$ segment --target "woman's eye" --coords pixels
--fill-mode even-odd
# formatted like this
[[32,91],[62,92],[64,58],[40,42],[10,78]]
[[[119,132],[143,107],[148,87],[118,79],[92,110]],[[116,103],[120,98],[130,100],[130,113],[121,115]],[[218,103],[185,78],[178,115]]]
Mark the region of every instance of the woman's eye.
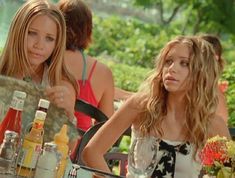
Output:
[[54,41],[55,39],[52,37],[48,36],[47,38],[46,36],[46,40],[50,42]]
[[166,65],[171,65],[172,63],[172,59],[166,59],[165,62]]
[[31,35],[35,35],[38,34],[34,31],[30,31],[29,29],[28,34]]
[[187,61],[181,61],[181,65],[185,67],[188,67],[189,66],[189,62]]

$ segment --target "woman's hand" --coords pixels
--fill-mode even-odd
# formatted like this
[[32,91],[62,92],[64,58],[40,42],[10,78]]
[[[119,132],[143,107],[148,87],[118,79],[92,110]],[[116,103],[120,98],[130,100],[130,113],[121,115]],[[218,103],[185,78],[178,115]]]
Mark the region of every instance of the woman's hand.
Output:
[[68,87],[64,85],[56,85],[58,86],[48,87],[47,87],[45,91],[45,95],[49,98],[50,102],[51,102],[57,106],[57,107],[62,108],[64,109],[66,113],[70,120],[74,118],[74,114],[75,96],[75,92],[73,91]]

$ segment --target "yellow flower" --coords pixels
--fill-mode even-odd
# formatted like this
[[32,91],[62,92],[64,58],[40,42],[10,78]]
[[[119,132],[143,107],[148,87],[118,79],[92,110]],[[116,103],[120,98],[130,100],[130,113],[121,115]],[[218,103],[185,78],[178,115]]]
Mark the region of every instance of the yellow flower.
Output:
[[231,140],[226,143],[227,148],[228,156],[231,158],[235,157],[235,142]]
[[233,176],[231,172],[231,168],[226,167],[222,167],[219,171],[216,177],[217,178],[235,178],[231,176]]
[[208,143],[213,142],[222,141],[226,142],[229,140],[225,137],[221,137],[218,135],[216,136],[215,136],[211,138],[210,137],[207,141]]

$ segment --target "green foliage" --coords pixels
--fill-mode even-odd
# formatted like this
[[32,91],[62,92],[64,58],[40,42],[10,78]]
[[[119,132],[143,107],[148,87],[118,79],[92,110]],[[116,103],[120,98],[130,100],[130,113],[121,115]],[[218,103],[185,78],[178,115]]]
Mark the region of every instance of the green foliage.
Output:
[[122,141],[121,139],[120,146],[119,147],[121,152],[126,153],[128,153],[129,147],[131,140],[129,136],[123,136]]
[[145,67],[151,67],[154,59],[157,55],[162,46],[169,38],[169,33],[163,31],[161,27],[157,25],[144,23],[133,19],[123,19],[119,17],[111,16],[110,17],[103,19],[97,16],[94,20],[95,26],[93,34],[94,42],[90,49],[89,48],[89,53],[94,56],[98,56],[104,54],[111,56],[118,62],[125,63],[129,65],[137,65]]
[[189,33],[195,34],[203,31],[213,33],[219,34],[224,33],[235,35],[235,20],[234,22],[235,16],[235,7],[234,0],[228,0],[224,1],[220,0],[187,0],[189,1],[181,0],[144,0],[146,1],[140,0],[133,0],[133,3],[138,6],[145,8],[154,9],[158,11],[158,15],[162,17],[158,22],[162,23],[164,17],[169,16],[170,13],[174,17],[166,23],[169,25],[176,21],[180,22],[184,25],[182,33],[186,32]]
[[[150,70],[150,69],[137,66],[130,66],[125,64],[117,63],[112,60],[102,60],[102,62],[103,62],[110,67],[113,73],[115,85],[116,86],[120,88],[124,89],[128,91],[133,91],[134,93],[138,89],[140,84],[143,82],[147,75]],[[101,58],[103,58],[102,56]]]
[[222,79],[227,80],[229,82],[229,86],[227,91],[226,92],[226,96],[228,105],[229,117],[229,123],[228,121],[229,126],[231,126],[235,127],[235,62],[233,62],[228,66],[227,66],[223,74]]
[[[93,56],[100,56],[105,55],[112,56],[112,60],[118,63],[123,63],[127,64],[131,66],[138,66],[152,68],[154,59],[158,54],[160,50],[164,45],[168,41],[174,37],[180,35],[184,27],[184,23],[182,26],[182,21],[175,21],[169,26],[161,26],[157,24],[152,24],[146,23],[133,19],[124,19],[120,17],[114,16],[110,16],[106,18],[103,18],[95,16],[94,19],[93,43],[89,49],[89,54]],[[235,38],[231,35],[222,35],[221,40],[225,50],[224,53],[224,58],[230,63],[235,57],[235,49],[234,45]],[[191,10],[184,15],[186,16],[190,16]],[[213,27],[213,25],[210,27],[210,23],[208,23],[208,29]]]

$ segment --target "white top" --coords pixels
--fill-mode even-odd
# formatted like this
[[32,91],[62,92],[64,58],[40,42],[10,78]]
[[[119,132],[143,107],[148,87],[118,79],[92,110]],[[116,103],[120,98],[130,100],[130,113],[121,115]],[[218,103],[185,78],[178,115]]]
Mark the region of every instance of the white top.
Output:
[[[194,160],[193,155],[194,150],[193,149],[191,145],[191,150],[189,154],[185,155],[181,154],[183,153],[176,152],[176,156],[175,169],[174,178],[198,178],[198,176],[200,173],[201,167],[202,169],[200,162]],[[165,142],[170,145],[171,145],[175,146],[183,143],[184,142],[176,141],[162,140]],[[135,131],[132,127],[132,139],[140,137],[136,130]],[[164,151],[160,150],[160,152],[158,149],[157,156],[157,163],[161,158],[162,156]],[[145,155],[146,155],[145,157],[141,156],[140,161],[141,162],[143,162],[143,159],[148,159],[148,152],[146,151]],[[132,174],[131,176],[128,170],[127,177],[128,178],[134,178],[134,177]],[[149,146],[145,145],[146,146],[146,150],[148,150],[147,147]],[[138,161],[138,157],[134,159],[137,159]],[[199,160],[198,158],[197,160]]]

